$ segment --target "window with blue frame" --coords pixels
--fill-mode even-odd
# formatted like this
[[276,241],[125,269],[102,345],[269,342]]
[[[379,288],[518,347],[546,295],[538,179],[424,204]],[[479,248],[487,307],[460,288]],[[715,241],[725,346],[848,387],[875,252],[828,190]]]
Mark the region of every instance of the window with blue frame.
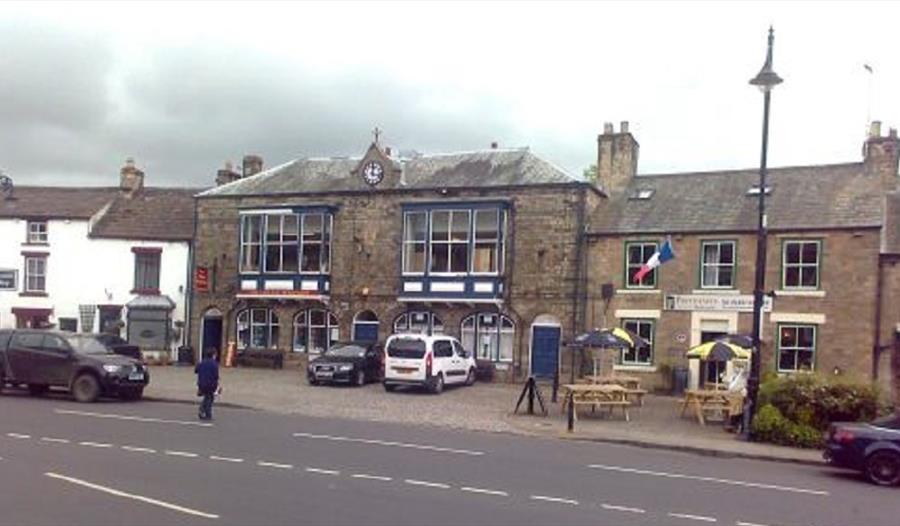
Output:
[[411,209],[404,212],[402,260],[403,273],[409,275],[450,275],[471,274],[498,275],[503,273],[502,263],[504,254],[506,211],[503,207],[478,207],[468,208],[461,206],[457,208]]
[[322,211],[303,213],[287,213],[279,211],[271,213],[247,213],[241,215],[240,266],[241,272],[256,272],[295,274],[300,273],[328,274],[330,270],[332,215]]

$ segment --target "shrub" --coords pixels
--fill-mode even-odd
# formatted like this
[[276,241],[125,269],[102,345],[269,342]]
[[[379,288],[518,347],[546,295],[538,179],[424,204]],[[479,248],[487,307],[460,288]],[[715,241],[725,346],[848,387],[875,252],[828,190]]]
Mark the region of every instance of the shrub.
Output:
[[822,445],[822,433],[810,425],[802,423],[795,423],[787,419],[772,403],[762,406],[754,419],[752,428],[754,440],[789,446],[805,448],[816,448]]
[[759,399],[761,405],[770,404],[779,410],[782,415],[792,422],[810,427],[820,432],[826,430],[831,422],[840,421],[861,421],[870,420],[876,416],[878,411],[878,394],[877,389],[869,385],[836,381],[827,381],[814,375],[803,374],[771,379],[763,383],[760,388]]

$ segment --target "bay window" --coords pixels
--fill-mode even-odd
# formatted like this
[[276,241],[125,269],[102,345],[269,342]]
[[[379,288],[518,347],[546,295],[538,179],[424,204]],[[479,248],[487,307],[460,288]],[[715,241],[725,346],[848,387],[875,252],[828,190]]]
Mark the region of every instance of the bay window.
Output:
[[402,272],[408,275],[451,275],[472,274],[495,275],[502,273],[502,261],[504,254],[506,210],[500,206],[473,205],[472,208],[461,207],[449,209],[440,208],[407,210],[404,214],[402,245]]
[[254,213],[241,214],[241,243],[240,268],[241,272],[254,273],[260,272],[293,274],[304,273],[328,274],[330,270],[332,223],[332,215],[328,213],[279,213],[258,214]]

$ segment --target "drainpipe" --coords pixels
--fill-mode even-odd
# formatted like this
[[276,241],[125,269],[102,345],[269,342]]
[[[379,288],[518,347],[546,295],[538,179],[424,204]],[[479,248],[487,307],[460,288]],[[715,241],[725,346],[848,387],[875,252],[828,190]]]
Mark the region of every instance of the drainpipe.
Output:
[[[185,304],[185,337],[183,345],[191,345],[192,341],[192,332],[193,292],[194,288],[193,284],[195,256],[195,247],[197,234],[198,200],[194,197],[192,236],[188,246],[188,260],[186,281]],[[195,363],[199,362],[197,353],[195,349]]]
[[[585,224],[585,188],[581,188],[581,192],[579,192],[576,208],[575,271],[575,282],[573,294],[572,331],[572,339],[579,333],[579,322],[583,323],[581,315],[583,287],[582,281],[585,268],[583,259],[585,238],[584,234]],[[575,361],[573,356],[572,363],[573,369]]]
[[878,368],[879,360],[882,348],[880,343],[881,331],[883,275],[883,259],[879,254],[878,262],[875,298],[875,310],[873,347],[872,362],[872,381],[878,381]]

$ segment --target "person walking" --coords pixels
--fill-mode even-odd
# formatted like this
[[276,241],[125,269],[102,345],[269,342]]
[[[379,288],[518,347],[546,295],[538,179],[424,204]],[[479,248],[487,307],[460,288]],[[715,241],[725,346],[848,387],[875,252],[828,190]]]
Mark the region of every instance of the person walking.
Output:
[[198,415],[201,420],[212,420],[212,408],[215,395],[218,388],[219,374],[218,362],[215,358],[215,350],[206,350],[204,354],[203,360],[195,366],[195,372],[197,379],[198,396],[203,396],[200,406]]

